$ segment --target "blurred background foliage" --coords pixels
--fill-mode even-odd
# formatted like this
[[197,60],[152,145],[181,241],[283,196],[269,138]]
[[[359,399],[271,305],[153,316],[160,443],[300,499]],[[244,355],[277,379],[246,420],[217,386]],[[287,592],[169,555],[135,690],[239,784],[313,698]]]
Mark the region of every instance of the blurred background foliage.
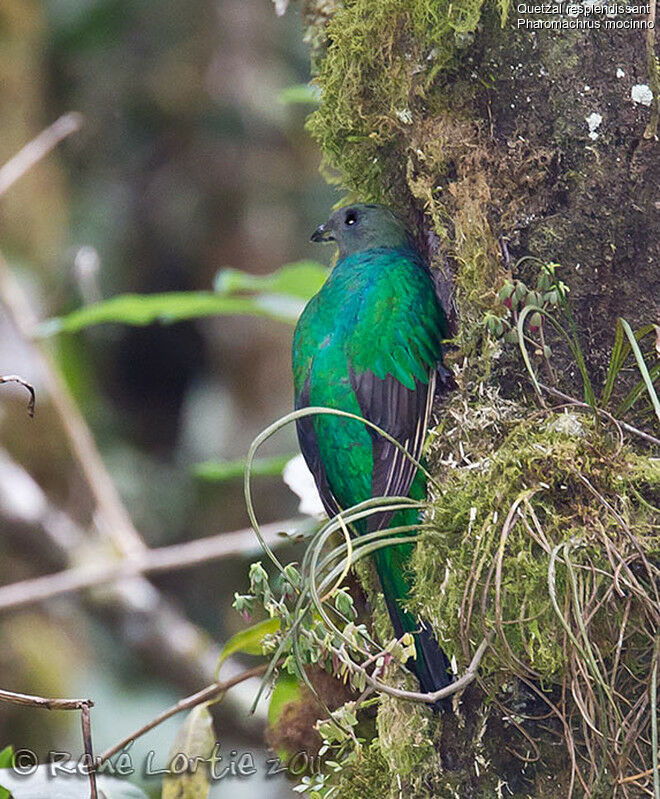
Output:
[[[85,126],[0,199],[0,245],[42,319],[62,315],[93,301],[128,292],[209,291],[223,266],[262,276],[289,262],[319,257],[308,237],[336,199],[318,173],[319,153],[302,127],[310,107],[296,87],[307,82],[309,63],[295,12],[278,18],[269,0],[0,0],[0,164],[60,114],[74,109],[84,114]],[[104,325],[54,338],[59,366],[82,409],[136,525],[150,546],[158,546],[244,527],[247,523],[240,479],[216,483],[196,476],[197,463],[243,458],[250,441],[266,424],[291,409],[290,341],[292,325],[266,318],[224,316],[145,327]],[[131,654],[129,629],[118,632],[109,620],[66,596],[39,607],[0,617],[0,685],[7,689],[59,696],[91,695],[97,701],[93,716],[96,748],[108,746],[179,696],[183,687]],[[0,407],[0,447],[30,474],[52,501],[83,527],[91,523],[92,504],[31,359],[4,314],[0,313],[0,372],[17,372],[35,384],[38,398],[36,419],[28,419],[20,390],[3,392]],[[153,580],[218,642],[242,626],[230,599],[247,582],[247,561],[235,559]],[[78,719],[0,705],[0,742],[37,750],[78,746]],[[0,517],[0,583],[51,571],[52,564],[29,544],[19,523]],[[277,476],[260,479],[259,511],[264,521],[294,516],[298,501]],[[219,783],[213,795],[264,795],[264,785],[256,779]],[[166,753],[179,722],[175,719],[143,743]],[[265,447],[264,455],[277,456],[296,450],[292,428]],[[262,742],[224,726],[223,748],[233,741],[260,747]],[[281,779],[268,787],[268,796],[288,791]],[[30,488],[15,485],[19,499]]]

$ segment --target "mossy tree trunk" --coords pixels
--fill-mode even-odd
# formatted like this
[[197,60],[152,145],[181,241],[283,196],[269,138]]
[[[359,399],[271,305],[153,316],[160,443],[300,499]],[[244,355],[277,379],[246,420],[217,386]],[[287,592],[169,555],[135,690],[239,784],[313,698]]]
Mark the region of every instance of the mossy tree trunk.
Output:
[[[634,451],[573,443],[568,451],[549,427],[538,443],[560,478],[544,472],[531,448],[525,463],[525,435],[533,438],[537,411],[517,348],[495,343],[485,318],[504,314],[498,294],[505,280],[535,278],[530,260],[515,266],[524,255],[561,265],[558,274],[570,289],[569,303],[594,386],[602,386],[620,315],[635,329],[658,319],[658,230],[660,167],[657,144],[659,78],[652,29],[607,28],[604,14],[577,17],[601,22],[598,27],[530,28],[527,21],[570,19],[559,14],[523,13],[503,0],[496,7],[477,0],[306,0],[302,9],[323,99],[308,125],[338,183],[357,199],[386,202],[407,216],[439,277],[441,292],[454,320],[459,363],[468,363],[461,385],[504,386],[517,404],[516,450],[488,432],[480,443],[474,427],[465,426],[484,458],[504,443],[493,457],[519,484],[503,487],[488,464],[482,485],[493,481],[495,502],[524,487],[574,491],[575,506],[565,512],[564,523],[584,532],[602,508],[572,475],[573,462],[593,466],[595,450],[610,466],[584,479],[613,490],[611,503],[623,498],[614,485],[614,472],[631,468]],[[571,763],[571,753],[557,743],[559,717],[544,716],[543,702],[522,682],[513,678],[506,687],[521,713],[518,726],[492,707],[475,685],[463,697],[461,714],[439,720],[388,699],[381,707],[373,753],[341,787],[341,795],[449,796],[482,799],[498,796],[540,797],[645,795],[636,780],[615,786],[606,771],[582,783]],[[573,355],[559,346],[550,359],[561,391],[582,398],[582,382]],[[443,617],[430,606],[429,568],[421,556],[416,564],[421,583],[418,606],[433,621]],[[508,410],[499,397],[488,411],[506,428]],[[619,15],[618,20],[653,20],[653,10],[647,7],[639,15]],[[449,475],[449,483],[469,496],[466,477]],[[464,531],[467,536],[482,498],[476,493]],[[548,499],[540,524],[553,525]],[[651,669],[653,646],[639,657]],[[456,509],[453,533],[459,534],[460,509]],[[445,481],[447,469],[438,464],[438,478]],[[508,507],[497,505],[501,525]],[[437,567],[438,596],[444,564]],[[640,424],[652,422],[652,414],[644,412]],[[647,530],[641,515],[637,532]],[[578,426],[576,436],[591,435]]]

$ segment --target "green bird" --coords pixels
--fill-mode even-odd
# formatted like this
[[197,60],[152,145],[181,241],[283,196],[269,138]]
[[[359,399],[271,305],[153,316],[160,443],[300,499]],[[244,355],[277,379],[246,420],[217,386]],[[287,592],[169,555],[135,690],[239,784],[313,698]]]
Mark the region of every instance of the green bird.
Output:
[[[435,290],[430,270],[401,220],[385,206],[358,203],[338,210],[312,234],[311,241],[335,241],[338,247],[338,260],[325,284],[306,306],[295,329],[292,352],[296,410],[317,405],[349,412],[371,421],[403,445],[414,459],[420,460],[436,388],[450,389],[450,374],[442,365],[442,340],[449,336],[447,319]],[[400,496],[422,499],[426,496],[424,476],[396,446],[360,421],[328,414],[298,418],[297,431],[300,447],[329,516],[373,497]],[[414,635],[417,657],[409,662],[424,692],[433,692],[453,681],[448,661],[427,625],[405,608],[410,589],[409,562],[413,544],[407,543],[383,547],[372,554],[397,638],[408,632]],[[357,535],[396,526],[418,523],[419,514],[416,508],[389,513],[383,512],[353,523]]]

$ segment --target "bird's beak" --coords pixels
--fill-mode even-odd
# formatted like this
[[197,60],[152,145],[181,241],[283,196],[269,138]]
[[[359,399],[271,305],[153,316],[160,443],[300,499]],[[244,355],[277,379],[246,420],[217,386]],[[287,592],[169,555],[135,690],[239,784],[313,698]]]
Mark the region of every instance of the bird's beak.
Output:
[[331,232],[327,229],[326,225],[322,224],[315,230],[310,239],[313,242],[323,242],[334,241],[335,239]]

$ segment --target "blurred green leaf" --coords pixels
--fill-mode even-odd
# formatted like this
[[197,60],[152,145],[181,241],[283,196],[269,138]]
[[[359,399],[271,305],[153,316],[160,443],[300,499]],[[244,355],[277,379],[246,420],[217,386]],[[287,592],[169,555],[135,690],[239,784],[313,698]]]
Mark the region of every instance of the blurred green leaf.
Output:
[[175,739],[169,757],[170,769],[178,771],[178,767],[187,760],[190,767],[181,773],[166,776],[163,782],[161,799],[205,799],[209,796],[210,786],[209,763],[215,744],[215,737],[210,713],[206,703],[196,707],[190,712]]
[[278,96],[279,102],[286,105],[293,104],[307,104],[318,105],[320,101],[320,91],[318,87],[312,84],[301,84],[288,87],[280,92]]
[[9,768],[13,765],[13,747],[10,745],[0,751],[0,769]]
[[266,275],[255,275],[239,270],[231,268],[224,268],[217,273],[214,282],[214,289],[218,294],[229,295],[239,292],[265,292],[269,294],[282,294],[306,300],[310,299],[314,294],[318,292],[328,276],[328,269],[315,261],[305,260],[284,265],[274,272]]
[[266,635],[276,633],[280,628],[280,621],[279,617],[273,617],[265,620],[237,633],[228,640],[224,646],[220,654],[217,667],[217,672],[222,664],[229,656],[238,652],[254,655],[262,655],[262,641]]
[[[170,323],[193,318],[216,315],[248,315],[295,323],[307,300],[319,290],[328,275],[327,269],[314,261],[302,261],[286,265],[270,275],[256,276],[233,269],[221,270],[214,281],[215,292],[172,292],[157,294],[125,294],[80,308],[65,316],[48,320],[40,325],[38,333],[43,337],[62,332],[75,332],[90,326],[112,322],[140,326],[155,322]],[[240,292],[260,292],[249,296],[234,296]]]
[[297,678],[289,673],[283,672],[277,677],[271,697],[268,710],[268,721],[271,726],[275,725],[278,721],[281,715],[284,706],[291,702],[300,700],[302,695],[301,686]]
[[[194,468],[195,477],[212,482],[220,482],[243,477],[245,465],[245,458],[229,461],[208,461],[197,464]],[[277,476],[281,474],[287,462],[295,456],[295,452],[287,455],[256,459],[252,464],[252,475],[261,476]]]
[[37,330],[42,337],[62,332],[75,332],[90,326],[111,322],[141,326],[156,322],[170,323],[193,318],[216,315],[250,315],[271,318],[292,323],[298,318],[291,309],[281,310],[258,302],[254,297],[228,297],[209,292],[173,292],[169,293],[144,295],[132,294],[120,295],[111,299],[83,307],[63,317],[47,320]]
[[[13,748],[11,745],[4,748],[0,753],[0,769],[9,769],[13,764]],[[0,776],[0,799],[10,799],[11,796],[10,791],[2,786],[2,779]]]

